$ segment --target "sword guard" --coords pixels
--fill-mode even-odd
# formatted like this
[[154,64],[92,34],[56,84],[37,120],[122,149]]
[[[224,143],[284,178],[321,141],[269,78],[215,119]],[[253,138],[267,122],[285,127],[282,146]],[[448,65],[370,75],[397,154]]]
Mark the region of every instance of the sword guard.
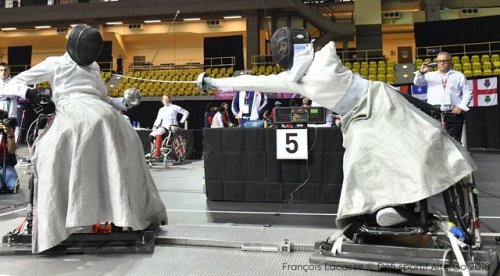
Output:
[[208,75],[206,72],[203,72],[198,75],[196,83],[197,88],[198,88],[202,95],[206,95],[208,94],[209,86],[205,83],[204,79],[209,76]]

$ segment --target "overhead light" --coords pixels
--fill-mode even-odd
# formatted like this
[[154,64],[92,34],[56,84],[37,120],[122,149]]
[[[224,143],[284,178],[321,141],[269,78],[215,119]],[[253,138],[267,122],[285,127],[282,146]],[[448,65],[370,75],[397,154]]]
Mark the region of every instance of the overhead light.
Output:
[[233,16],[225,16],[222,18],[227,19],[240,19],[243,17],[240,15],[235,15]]
[[43,25],[41,26],[35,26],[36,29],[48,29],[52,27],[48,25]]
[[144,23],[161,23],[161,20],[144,20]]
[[202,19],[200,18],[185,18],[182,20],[187,21],[199,21]]
[[115,22],[106,22],[107,25],[120,25],[124,23],[122,22],[119,21]]
[[15,27],[4,27],[6,28],[1,28],[0,30],[5,31],[10,31],[17,30],[17,28]]
[[71,24],[69,25],[73,28],[77,26],[79,24]]

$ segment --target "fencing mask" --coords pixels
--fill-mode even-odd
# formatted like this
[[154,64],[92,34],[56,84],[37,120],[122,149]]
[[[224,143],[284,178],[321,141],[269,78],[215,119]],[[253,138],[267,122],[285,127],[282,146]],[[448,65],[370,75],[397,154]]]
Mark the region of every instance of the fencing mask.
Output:
[[83,66],[87,66],[91,64],[98,59],[101,53],[103,45],[102,37],[98,30],[85,24],[79,24],[73,28],[68,36],[67,52],[70,56],[78,65]]
[[301,46],[299,45],[310,44],[310,37],[306,30],[298,28],[283,27],[274,32],[271,39],[271,48],[273,60],[284,69],[291,69],[294,63],[294,56]]

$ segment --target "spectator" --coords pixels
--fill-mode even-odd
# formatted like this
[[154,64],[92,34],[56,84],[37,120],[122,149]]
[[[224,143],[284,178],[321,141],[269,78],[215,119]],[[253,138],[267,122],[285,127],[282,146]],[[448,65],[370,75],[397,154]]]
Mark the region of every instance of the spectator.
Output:
[[169,131],[171,131],[171,126],[178,126],[177,116],[179,113],[183,115],[180,121],[183,125],[189,116],[189,112],[181,107],[172,103],[172,98],[168,95],[163,95],[161,102],[165,105],[159,109],[157,117],[154,122],[153,126],[153,130],[150,134],[150,140],[155,139],[156,142],[154,151],[152,155],[154,157],[159,157],[160,153],[160,148],[163,140],[163,136]]
[[208,103],[205,109],[204,118],[204,128],[210,128],[212,124],[212,121],[214,116],[217,111],[217,107],[212,103]]
[[121,53],[116,60],[117,68],[117,74],[122,75],[123,73],[123,59]]
[[311,100],[309,98],[305,97],[303,97],[302,100],[302,107],[310,107],[311,105]]
[[212,123],[211,128],[219,128],[232,127],[233,125],[230,120],[229,115],[227,110],[228,108],[228,103],[224,102],[225,103],[222,103],[217,112],[214,116],[213,119]]
[[[247,127],[251,126],[253,124],[248,124],[245,126],[246,122],[261,120],[262,122],[263,115],[266,110],[267,100],[267,96],[265,93],[253,91],[238,91],[235,95],[232,101],[232,112],[235,117],[239,120],[240,127]],[[253,75],[252,71],[238,71],[240,72],[235,72],[234,76],[245,75]]]
[[[11,127],[15,128],[17,124],[17,96],[0,96],[0,110],[6,111],[10,120],[12,124]],[[10,66],[6,63],[1,62],[0,65],[0,91],[4,88],[11,79],[10,74]],[[15,135],[17,137],[20,128],[16,128]]]
[[17,181],[18,177],[17,173],[14,167],[17,163],[15,152],[16,147],[15,144],[14,131],[5,120],[8,116],[7,112],[3,110],[0,110],[0,130],[2,139],[0,141],[0,192],[6,191],[9,192],[15,192],[15,189],[18,189]]
[[473,96],[471,88],[467,84],[466,78],[462,72],[451,69],[451,55],[446,52],[442,52],[437,55],[437,62],[438,70],[433,72],[429,72],[429,63],[425,62],[421,65],[420,69],[415,73],[414,84],[420,86],[427,85],[427,102],[439,108],[443,112],[447,130],[456,139],[460,142],[464,119],[463,113],[469,110],[468,106]]

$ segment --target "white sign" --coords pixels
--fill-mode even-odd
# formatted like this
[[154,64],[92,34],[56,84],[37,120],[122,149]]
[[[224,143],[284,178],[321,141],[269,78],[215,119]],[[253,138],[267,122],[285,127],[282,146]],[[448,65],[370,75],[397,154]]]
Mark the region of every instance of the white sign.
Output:
[[308,148],[307,129],[276,129],[276,139],[277,159],[308,159]]

